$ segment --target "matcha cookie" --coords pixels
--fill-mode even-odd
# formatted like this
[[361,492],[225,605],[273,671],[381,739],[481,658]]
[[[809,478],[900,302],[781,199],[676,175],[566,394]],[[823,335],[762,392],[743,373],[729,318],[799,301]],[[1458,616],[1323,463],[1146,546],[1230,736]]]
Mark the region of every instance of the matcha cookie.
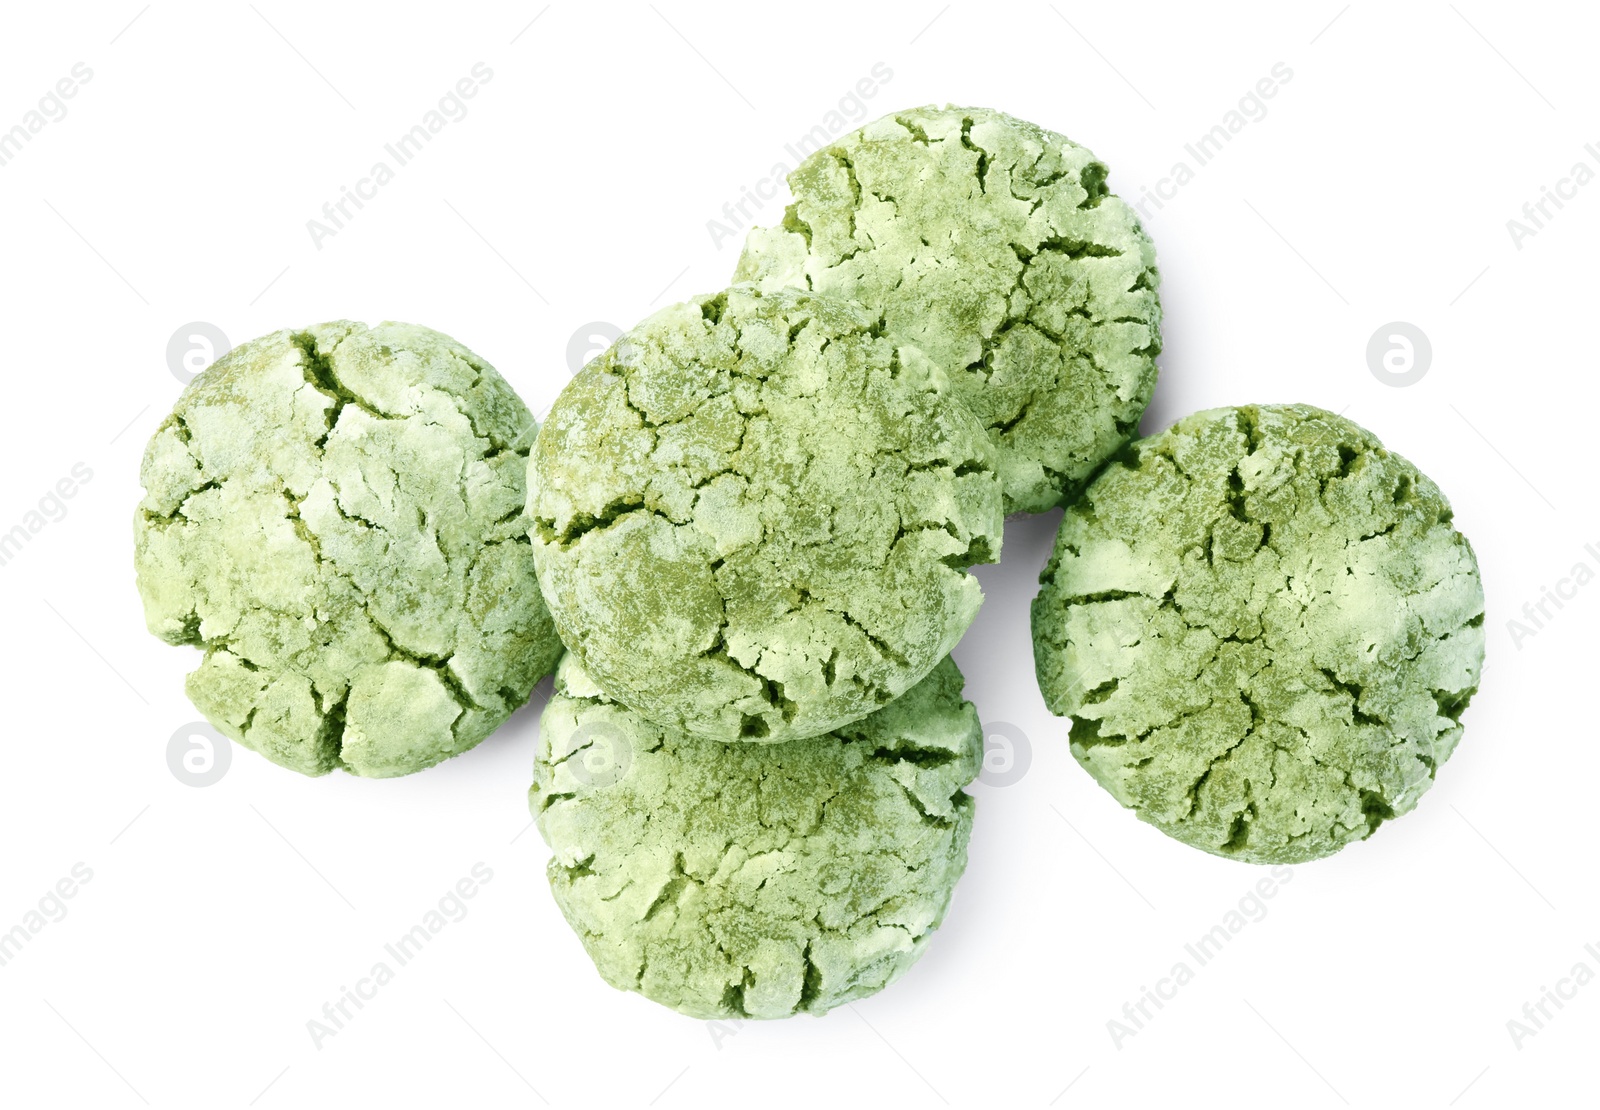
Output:
[[764,296],[738,285],[724,293],[662,310],[579,371],[558,399],[536,441],[530,464],[528,515],[538,576],[560,635],[601,689],[656,723],[713,739],[775,742],[819,735],[873,712],[911,687],[951,650],[978,610],[982,592],[965,567],[997,558],[1002,536],[1001,494],[990,445],[977,421],[952,397],[945,376],[913,348],[899,348],[878,334],[878,320],[857,305],[785,290]]
[[957,396],[978,416],[998,449],[1007,511],[1042,512],[1077,490],[1103,460],[1133,436],[1155,385],[1161,314],[1154,252],[1131,207],[1106,189],[1107,168],[1082,146],[1024,121],[986,109],[925,107],[879,119],[811,155],[788,177],[794,199],[780,227],[752,231],[735,275],[767,289],[792,286],[854,299],[885,315],[885,334],[896,344],[913,344],[950,373]]
[[1436,484],[1356,424],[1313,407],[1290,405],[1221,409],[1196,414],[1133,446],[1099,475],[1064,517],[1032,614],[1038,680],[1050,710],[1071,717],[1073,754],[1117,800],[1172,837],[1218,855],[1259,863],[1296,863],[1328,855],[1414,808],[1461,737],[1460,717],[1478,683],[1484,651],[1484,598],[1474,555]]
[[698,1018],[778,1018],[801,1012],[817,1013],[884,988],[915,962],[941,921],[965,864],[974,800],[962,790],[979,772],[983,739],[976,712],[961,696],[962,676],[948,657],[892,705],[834,733],[781,745],[722,744],[662,728],[606,698],[569,653],[558,670],[555,694],[544,712],[530,806],[554,855],[547,872],[557,902],[607,982]]
[[522,514],[528,446],[536,430],[525,406],[493,368],[445,335],[413,325],[336,323],[266,336],[231,351],[190,383],[147,447],[141,472],[146,495],[135,517],[135,561],[148,627],[165,641],[202,647],[205,658],[186,681],[190,699],[221,733],[287,767],[314,776],[336,768],[381,778],[423,769],[477,744],[524,702],[540,677],[551,670],[562,649],[539,594]]

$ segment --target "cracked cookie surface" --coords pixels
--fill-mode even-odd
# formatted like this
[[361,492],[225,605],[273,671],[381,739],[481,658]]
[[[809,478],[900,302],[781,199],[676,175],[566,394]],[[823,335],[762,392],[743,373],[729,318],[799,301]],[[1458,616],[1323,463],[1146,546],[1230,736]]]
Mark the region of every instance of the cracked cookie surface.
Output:
[[1155,385],[1161,316],[1154,250],[1130,206],[1106,189],[1107,169],[1090,151],[1055,133],[989,109],[924,107],[881,118],[809,156],[788,178],[794,199],[781,226],[751,231],[734,279],[756,281],[764,289],[791,286],[852,298],[885,315],[885,332],[894,342],[914,344],[949,373],[958,397],[979,417],[997,448],[1007,511],[1041,512],[1075,492],[1101,462],[1132,438]]
[[878,322],[860,306],[790,290],[763,295],[737,285],[724,293],[666,309],[646,320],[579,372],[557,400],[534,446],[529,469],[529,532],[541,585],[561,637],[607,693],[655,722],[712,739],[774,742],[821,734],[871,713],[911,687],[951,650],[978,610],[982,592],[965,567],[997,558],[1002,538],[1001,495],[991,446],[973,416],[951,397],[946,378],[913,348],[898,349],[877,333]]
[[1436,484],[1358,425],[1308,405],[1223,408],[1191,415],[1157,436],[1137,442],[1103,471],[1065,515],[1031,615],[1040,688],[1052,713],[1072,716],[1072,753],[1115,798],[1167,834],[1211,853],[1252,862],[1299,862],[1327,856],[1414,807],[1462,736],[1461,715],[1478,684],[1484,652],[1484,598],[1475,557]]
[[544,711],[530,807],[553,854],[547,871],[556,901],[607,982],[699,1018],[778,1018],[801,1012],[817,1013],[884,988],[915,961],[942,920],[964,865],[975,799],[962,790],[979,772],[983,738],[975,709],[961,697],[963,678],[948,657],[892,705],[831,734],[778,745],[723,744],[657,726],[604,696],[571,652],[558,668],[555,693]]
[[206,654],[185,685],[191,700],[220,732],[286,767],[315,776],[336,768],[381,778],[420,770],[477,744],[525,701],[537,680],[552,670],[562,649],[538,591],[523,515],[526,457],[536,428],[524,404],[494,369],[445,335],[414,325],[334,322],[297,332],[283,331],[241,345],[193,380],[146,448],[141,474],[146,493],[135,517],[135,564],[148,627],[167,642],[199,646]]

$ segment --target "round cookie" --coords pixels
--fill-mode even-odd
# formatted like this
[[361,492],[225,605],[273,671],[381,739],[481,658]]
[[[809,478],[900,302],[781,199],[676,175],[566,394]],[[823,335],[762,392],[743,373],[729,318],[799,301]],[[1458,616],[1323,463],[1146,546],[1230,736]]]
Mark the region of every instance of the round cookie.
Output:
[[1326,856],[1414,808],[1461,737],[1460,717],[1478,683],[1484,651],[1484,597],[1472,547],[1451,525],[1451,508],[1433,482],[1354,423],[1307,405],[1226,408],[1198,413],[1135,445],[1103,471],[1065,515],[1031,615],[1039,684],[1052,713],[1072,716],[1071,749],[1078,760],[1120,803],[1177,840],[1222,856],[1258,863],[1295,863]]
[[944,915],[965,865],[974,801],[963,789],[980,770],[983,739],[975,709],[961,697],[963,679],[946,657],[920,683],[887,707],[834,733],[779,745],[725,744],[661,728],[604,696],[570,653],[558,669],[555,693],[544,712],[530,806],[553,855],[547,871],[555,899],[606,981],[698,1018],[778,1018],[801,1012],[817,1013],[884,988],[915,962]]
[[560,635],[602,689],[654,722],[712,739],[774,742],[818,735],[865,716],[909,689],[949,652],[978,610],[982,591],[964,567],[997,559],[1002,537],[1001,495],[991,446],[973,416],[951,397],[945,377],[913,348],[899,349],[877,334],[877,320],[858,306],[785,289],[766,296],[738,286],[720,294],[667,308],[642,323],[578,373],[557,400],[536,442],[530,463],[528,510],[537,573]]
[[135,564],[148,627],[165,641],[202,647],[205,657],[185,683],[191,700],[220,732],[282,765],[312,776],[338,769],[381,778],[416,771],[474,746],[523,703],[563,650],[539,594],[522,516],[527,452],[536,428],[524,404],[493,368],[447,336],[414,325],[337,322],[264,336],[230,352],[192,381],[146,448],[141,475],[146,492],[135,518]]
[[1155,385],[1161,314],[1154,250],[1130,206],[1106,189],[1107,168],[1084,147],[1025,121],[986,109],[929,106],[877,120],[809,156],[788,178],[794,198],[780,227],[751,231],[734,279],[757,281],[763,289],[792,286],[854,299],[885,315],[885,334],[897,344],[912,343],[951,374],[956,394],[979,417],[998,449],[1007,511],[1042,512],[1076,491],[1101,462],[1133,436]]

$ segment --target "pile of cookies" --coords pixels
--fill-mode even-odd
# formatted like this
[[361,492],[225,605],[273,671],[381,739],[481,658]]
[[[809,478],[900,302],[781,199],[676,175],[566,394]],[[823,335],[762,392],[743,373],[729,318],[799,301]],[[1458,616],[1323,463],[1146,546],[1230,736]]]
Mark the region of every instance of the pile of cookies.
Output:
[[245,343],[194,380],[146,450],[135,556],[150,630],[205,651],[187,691],[210,721],[239,743],[303,773],[407,774],[470,748],[500,724],[554,668],[531,790],[556,901],[607,981],[701,1018],[814,1014],[883,988],[920,956],[964,870],[984,734],[950,654],[982,603],[970,566],[1000,560],[1005,516],[1066,507],[1032,618],[1039,685],[1052,712],[1071,716],[1073,754],[1119,801],[1181,842],[1246,862],[1298,862],[1330,854],[1412,808],[1454,746],[1481,667],[1483,598],[1474,559],[1437,487],[1351,422],[1307,406],[1252,406],[1200,413],[1147,440],[1135,436],[1155,383],[1161,316],[1154,251],[1130,207],[1107,190],[1105,165],[1065,137],[991,110],[922,108],[877,120],[814,154],[790,176],[794,198],[780,226],[752,231],[728,289],[656,312],[575,375],[540,428],[496,371],[452,339],[412,325],[327,324]]

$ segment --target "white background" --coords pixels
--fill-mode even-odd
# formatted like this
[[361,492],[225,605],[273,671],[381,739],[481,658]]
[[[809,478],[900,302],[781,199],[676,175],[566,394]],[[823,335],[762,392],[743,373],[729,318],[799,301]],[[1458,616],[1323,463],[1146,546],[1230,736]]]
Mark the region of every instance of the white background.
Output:
[[[1599,585],[1586,585],[1531,637],[1514,638],[1506,623],[1581,562],[1600,569],[1591,426],[1598,182],[1583,188],[1518,248],[1506,223],[1581,160],[1598,169],[1593,13],[1549,4],[1028,5],[516,4],[350,8],[282,0],[205,4],[8,5],[0,19],[0,131],[82,61],[94,76],[0,173],[0,291],[5,323],[2,532],[81,462],[93,477],[1,572],[7,721],[0,789],[0,931],[17,923],[80,861],[94,876],[0,973],[0,1103],[17,1106],[656,1105],[1124,1105],[1497,1106],[1516,1100],[1590,1100],[1600,985],[1585,986],[1518,1048],[1506,1023],[1582,961],[1600,973],[1594,812],[1600,757],[1592,710]],[[414,320],[451,333],[490,360],[541,411],[568,379],[568,341],[591,320],[627,326],[655,307],[726,284],[740,238],[715,245],[707,225],[882,62],[870,116],[938,100],[996,107],[1074,136],[1110,163],[1112,188],[1136,200],[1280,61],[1293,78],[1149,223],[1164,280],[1166,346],[1148,431],[1198,407],[1297,400],[1347,412],[1439,481],[1478,552],[1489,600],[1487,668],[1460,747],[1416,812],[1334,858],[1308,865],[1136,1035],[1117,1044],[1106,1027],[1266,874],[1181,847],[1121,810],[1074,763],[1034,684],[1026,612],[1057,516],[1012,521],[982,614],[957,653],[980,713],[1030,737],[1031,767],[1014,786],[981,786],[969,871],[926,958],[889,991],[821,1018],[713,1028],[602,984],[550,899],[524,800],[543,697],[469,755],[402,781],[306,780],[241,750],[215,786],[190,787],[167,769],[168,738],[198,717],[181,692],[196,657],[145,633],[130,560],[139,453],[179,391],[165,352],[175,330],[205,320],[237,341],[330,318]],[[305,227],[479,61],[494,72],[470,107],[319,251]],[[306,1026],[479,861],[494,872],[467,910],[320,1049]],[[1398,319],[1431,337],[1433,364],[1418,384],[1395,389],[1368,370],[1368,337]]]

